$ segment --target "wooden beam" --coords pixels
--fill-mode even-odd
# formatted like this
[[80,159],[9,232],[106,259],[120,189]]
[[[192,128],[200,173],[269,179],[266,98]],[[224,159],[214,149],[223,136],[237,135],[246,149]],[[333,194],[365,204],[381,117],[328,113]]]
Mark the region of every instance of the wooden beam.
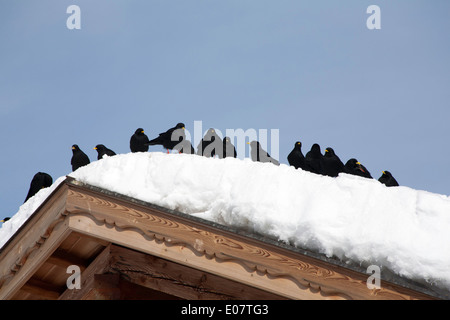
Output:
[[121,276],[118,287],[120,290],[122,300],[179,300],[179,298],[165,293],[157,290],[154,290],[144,286],[138,285],[132,282],[124,280]]
[[132,283],[166,293],[180,298],[192,300],[213,300],[217,299],[224,300],[234,299],[237,300],[266,300],[284,299],[281,296],[221,277],[150,255],[139,252],[118,246],[112,245],[110,265],[108,272],[112,272],[120,274],[122,278]]
[[85,300],[173,300],[178,298],[164,293],[141,286],[135,284],[125,280],[118,274],[95,274],[93,284],[88,293],[82,298]]
[[86,269],[86,261],[77,257],[74,257],[74,256],[61,251],[57,250],[48,258],[47,263],[51,264],[56,265],[62,268],[67,269],[68,266],[73,265],[80,267],[80,270],[83,271]]
[[94,274],[92,284],[87,293],[83,296],[83,300],[117,300],[121,299],[121,291],[119,287],[120,275],[116,274]]
[[135,231],[121,229],[119,233],[113,228],[98,223],[87,216],[70,216],[70,226],[72,230],[81,233],[85,232],[94,233],[101,238],[123,246],[168,260],[235,281],[267,291],[286,298],[299,299],[319,299],[323,297],[319,293],[310,291],[306,285],[301,289],[296,281],[292,281],[287,274],[285,277],[275,277],[268,278],[264,272],[260,272],[256,269],[252,269],[236,260],[209,259],[186,246],[172,245],[166,242],[150,241]]
[[21,287],[21,290],[26,292],[32,295],[33,299],[39,299],[54,300],[58,298],[61,292],[61,288],[42,281],[38,279],[31,278],[30,280]]
[[107,269],[109,265],[110,259],[110,245],[108,245],[80,275],[81,279],[80,289],[75,288],[71,289],[67,288],[59,297],[59,300],[82,300],[90,291],[95,285],[94,278],[96,274],[100,274],[104,273]]

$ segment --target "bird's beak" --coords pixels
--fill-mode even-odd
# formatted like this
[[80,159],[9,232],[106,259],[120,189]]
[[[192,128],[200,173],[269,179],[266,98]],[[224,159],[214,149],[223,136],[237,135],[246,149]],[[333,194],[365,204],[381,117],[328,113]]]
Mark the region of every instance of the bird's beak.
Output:
[[185,127],[182,127],[183,130],[185,130]]
[[361,163],[360,162],[356,162],[357,165],[361,165]]
[[250,142],[246,142],[246,144],[250,144]]
[[75,150],[75,147],[72,147],[72,150]]
[[326,148],[325,152],[329,152]]
[[382,171],[383,174],[386,174],[385,171]]
[[1,223],[4,223],[6,221],[4,220],[0,220]]
[[144,130],[142,130],[141,133],[144,133]]
[[95,150],[97,150],[97,147],[92,148]]

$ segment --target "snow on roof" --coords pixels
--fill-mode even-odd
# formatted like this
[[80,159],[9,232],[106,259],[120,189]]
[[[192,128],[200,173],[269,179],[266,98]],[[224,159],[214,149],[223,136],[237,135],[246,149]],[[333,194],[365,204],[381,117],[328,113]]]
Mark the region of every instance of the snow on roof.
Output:
[[[404,187],[387,187],[375,180],[344,174],[334,178],[314,174],[285,165],[276,166],[271,164],[231,158],[221,159],[184,154],[168,154],[156,152],[122,154],[96,161],[74,172],[69,175],[81,182],[208,220],[274,238],[300,248],[311,250],[346,262],[364,266],[376,265],[400,276],[417,281],[430,283],[450,291],[450,197]],[[66,177],[60,177],[51,187],[42,190],[20,207],[19,212],[0,228],[0,247],[4,245],[19,227]]]

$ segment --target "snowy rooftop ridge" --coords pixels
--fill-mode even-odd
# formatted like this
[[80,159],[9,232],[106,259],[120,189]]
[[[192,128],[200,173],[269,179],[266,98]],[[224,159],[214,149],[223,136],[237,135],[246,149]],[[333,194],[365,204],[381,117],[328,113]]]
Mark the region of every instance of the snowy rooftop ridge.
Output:
[[[79,181],[100,188],[228,226],[232,226],[280,240],[295,246],[337,258],[343,261],[364,266],[374,264],[395,274],[415,281],[431,283],[450,291],[450,197],[404,187],[388,188],[375,180],[344,174],[334,178],[314,174],[287,166],[253,162],[249,159],[217,159],[185,154],[168,154],[156,152],[122,154],[96,161],[68,175]],[[20,207],[19,212],[0,229],[0,248],[22,224],[66,177],[60,177],[50,188],[44,189]]]

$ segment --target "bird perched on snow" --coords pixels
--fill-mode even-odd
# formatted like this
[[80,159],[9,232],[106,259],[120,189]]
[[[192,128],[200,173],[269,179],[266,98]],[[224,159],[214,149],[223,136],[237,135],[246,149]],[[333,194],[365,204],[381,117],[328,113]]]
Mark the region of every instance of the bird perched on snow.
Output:
[[236,158],[237,156],[236,148],[235,147],[232,143],[230,138],[228,137],[224,137],[222,143],[223,141],[223,147],[222,154],[219,154],[220,159],[221,158],[225,158],[230,157]]
[[80,149],[78,145],[74,144],[72,148],[73,155],[71,159],[72,171],[76,170],[80,167],[84,166],[90,163],[90,160],[88,156]]
[[97,159],[99,160],[102,159],[104,155],[111,156],[113,156],[117,154],[112,150],[108,148],[104,145],[103,144],[99,144],[95,146],[94,149],[95,150],[97,151],[98,155]]
[[306,170],[317,174],[322,174],[323,166],[323,156],[321,152],[320,145],[316,143],[314,144],[313,144],[310,150],[306,153],[305,160]]
[[280,164],[277,160],[273,158],[263,149],[258,141],[250,141],[252,142],[247,142],[247,144],[250,144],[251,150],[251,158],[253,161],[262,162],[270,162],[276,165]]
[[305,162],[305,157],[303,154],[302,149],[301,151],[302,144],[300,141],[296,141],[298,142],[295,142],[293,150],[289,153],[288,157],[287,157],[289,164],[297,169],[301,169],[305,170],[306,167]]
[[131,137],[130,140],[130,148],[131,152],[135,153],[136,152],[147,152],[149,148],[149,145],[145,145],[150,142],[147,135],[145,134],[143,129],[139,127]]
[[323,159],[322,173],[325,175],[333,177],[337,177],[340,173],[345,171],[345,167],[343,163],[338,156],[337,156],[332,148],[329,147],[325,149],[325,153]]
[[44,188],[50,187],[52,185],[53,181],[52,177],[49,174],[41,172],[37,172],[34,176],[30,184],[30,187],[28,193],[24,202],[25,202],[39,191]]
[[178,123],[175,127],[168,129],[166,132],[160,133],[158,137],[153,139],[149,141],[149,142],[145,144],[149,146],[154,145],[162,145],[168,152],[173,149],[181,142],[186,138],[184,130],[185,130],[185,125],[182,123]]
[[382,176],[377,180],[380,182],[384,184],[388,187],[400,186],[396,180],[389,171],[382,171]]
[[216,154],[220,157],[221,154],[223,154],[223,141],[213,128],[210,128],[205,134],[203,138],[199,143],[197,147],[197,153],[198,155],[202,155],[206,157],[214,157]]
[[3,218],[5,219],[0,220],[1,223],[5,223],[7,221],[11,219],[8,217]]
[[364,177],[367,178],[372,178],[371,174],[370,173],[366,168],[366,167],[361,164],[357,159],[353,158],[351,158],[346,162],[345,167],[345,172],[351,174]]

